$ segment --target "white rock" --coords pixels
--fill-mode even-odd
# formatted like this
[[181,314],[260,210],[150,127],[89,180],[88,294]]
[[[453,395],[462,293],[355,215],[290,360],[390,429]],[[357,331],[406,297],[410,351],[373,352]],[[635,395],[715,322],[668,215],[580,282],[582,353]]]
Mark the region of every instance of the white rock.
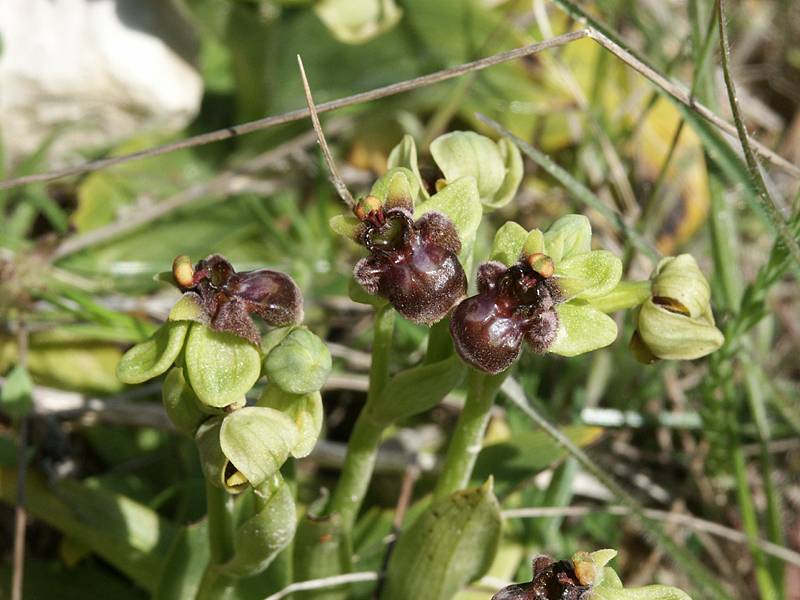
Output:
[[7,159],[12,163],[37,150],[45,140],[60,129],[50,154],[54,164],[75,161],[74,151],[113,144],[143,130],[173,131],[183,128],[198,112],[202,95],[202,79],[195,65],[198,43],[190,23],[169,0],[0,0],[0,132]]

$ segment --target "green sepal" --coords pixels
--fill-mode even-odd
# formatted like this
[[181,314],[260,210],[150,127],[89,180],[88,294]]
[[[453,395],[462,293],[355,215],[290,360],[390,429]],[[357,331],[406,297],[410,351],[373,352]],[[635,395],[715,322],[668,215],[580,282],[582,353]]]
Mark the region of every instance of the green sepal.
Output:
[[370,195],[376,197],[386,209],[397,207],[412,208],[416,203],[421,185],[419,178],[412,170],[404,167],[394,167],[378,179],[371,188]]
[[577,254],[561,260],[556,267],[556,273],[560,289],[564,292],[567,298],[580,298],[588,300],[601,297],[611,292],[618,284],[622,275],[622,262],[618,257],[606,250],[597,250],[581,254]]
[[575,214],[570,214],[557,219],[544,234],[545,254],[551,257],[557,266],[561,261],[573,256],[586,253],[591,250],[591,224],[586,216]]
[[430,505],[399,538],[389,561],[382,600],[451,600],[460,589],[484,575],[492,563],[500,541],[502,521],[499,504],[493,493],[491,479],[483,486],[460,491]]
[[476,181],[480,202],[489,209],[499,208],[512,199],[522,178],[522,161],[518,149],[514,146],[504,145],[503,153],[494,141],[487,137],[473,132],[456,131],[438,137],[430,144],[430,152],[448,183],[466,176],[474,177]]
[[164,380],[162,388],[162,399],[166,413],[177,430],[192,438],[201,424],[210,417],[201,408],[200,401],[186,381],[181,368],[172,368]]
[[[350,537],[342,526],[341,519],[338,514],[321,517],[306,514],[298,526],[294,542],[294,580],[304,581],[351,572],[352,548]],[[298,600],[347,600],[350,596],[347,584],[332,588],[306,592],[293,593],[293,599]]]
[[290,417],[275,409],[263,407],[245,407],[225,416],[222,422],[219,434],[220,448],[233,468],[227,467],[223,474],[222,486],[231,491],[241,490],[243,485],[250,485],[257,488],[276,474],[288,458],[299,438],[299,433],[294,422]]
[[525,240],[522,250],[522,255],[529,256],[536,254],[546,254],[546,249],[544,235],[539,229],[534,229],[529,232]]
[[490,260],[498,261],[508,266],[510,266],[518,262],[521,256],[525,242],[529,234],[523,227],[515,222],[509,221],[499,228],[494,238],[490,255]]
[[406,134],[398,145],[393,148],[388,157],[387,166],[390,169],[397,167],[403,167],[412,171],[420,183],[420,194],[425,201],[430,197],[422,182],[422,178],[418,166],[418,155],[416,145],[414,139],[411,135]]
[[[214,407],[224,407],[240,401],[253,386],[260,376],[261,366],[261,357],[257,348],[245,339],[230,333],[217,331],[198,323],[193,323],[186,342],[185,365],[188,381],[202,403]],[[187,324],[180,321],[172,324]]]
[[374,421],[387,426],[400,420],[426,411],[434,407],[463,380],[467,368],[458,357],[454,355],[444,360],[403,370],[392,377],[384,388],[384,391],[370,409],[370,415]]
[[559,326],[557,336],[547,352],[569,357],[589,352],[609,345],[614,342],[617,336],[617,325],[609,316],[587,304],[580,302],[558,304],[556,308],[559,318]]
[[304,326],[297,326],[267,354],[264,364],[264,370],[270,382],[288,392],[295,394],[306,394],[320,390],[324,384],[332,368],[332,361],[330,353],[323,341]]
[[470,255],[482,217],[482,208],[475,179],[469,175],[450,182],[429,200],[418,206],[414,214],[414,218],[418,219],[425,214],[432,211],[440,212],[449,218],[454,225],[462,243],[461,258]]
[[163,324],[151,337],[129,349],[121,358],[116,370],[119,380],[128,384],[138,384],[158,376],[167,371],[181,353],[190,323],[186,321],[172,321]]
[[297,522],[295,503],[290,488],[279,474],[275,474],[259,487],[253,490],[255,513],[237,528],[234,535],[234,555],[230,560],[217,568],[225,574],[240,577],[251,576],[261,572],[269,566],[278,555],[282,551],[291,543],[295,533]]
[[199,295],[193,292],[189,292],[184,294],[172,308],[168,317],[168,321],[194,321],[208,325],[210,320],[202,306]]
[[332,217],[329,222],[329,225],[334,232],[347,238],[354,242],[358,242],[363,225],[358,219],[353,216],[347,215],[339,214]]
[[313,449],[320,435],[322,429],[324,413],[321,395],[319,391],[299,395],[287,392],[275,385],[268,384],[258,401],[257,405],[278,410],[290,417],[294,422],[298,430],[298,440],[291,450],[292,457],[301,458],[309,455]]

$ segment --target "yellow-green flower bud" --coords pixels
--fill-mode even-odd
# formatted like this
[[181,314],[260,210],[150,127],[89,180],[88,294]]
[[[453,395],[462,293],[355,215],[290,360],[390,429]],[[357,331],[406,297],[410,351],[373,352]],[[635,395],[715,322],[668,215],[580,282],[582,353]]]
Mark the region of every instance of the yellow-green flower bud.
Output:
[[710,287],[692,255],[685,254],[677,257],[664,258],[656,268],[652,281],[652,296],[642,304],[638,316],[638,341],[657,358],[673,360],[690,360],[702,357],[718,349],[724,341],[722,333],[715,325],[710,303]]

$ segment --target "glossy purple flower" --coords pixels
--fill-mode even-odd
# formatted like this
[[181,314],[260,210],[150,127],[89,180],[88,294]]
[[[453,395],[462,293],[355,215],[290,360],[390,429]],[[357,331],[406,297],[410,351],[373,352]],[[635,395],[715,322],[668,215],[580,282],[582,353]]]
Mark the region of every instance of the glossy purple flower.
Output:
[[499,262],[486,262],[479,267],[477,276],[478,294],[464,300],[456,308],[453,314],[450,327],[456,350],[464,361],[479,370],[494,374],[506,369],[519,357],[523,339],[532,351],[543,354],[554,341],[559,328],[559,319],[554,306],[563,300],[563,296],[553,276],[552,260],[542,255],[535,255],[508,267]]
[[281,272],[265,269],[237,273],[229,261],[217,254],[200,261],[192,268],[187,257],[178,257],[173,265],[173,275],[181,290],[196,301],[201,309],[201,318],[215,330],[228,332],[244,338],[255,344],[260,344],[260,334],[250,315],[255,314],[261,317],[267,324],[278,327],[299,323],[303,316],[303,300],[299,289],[291,277]]
[[430,324],[441,320],[466,293],[467,279],[458,257],[461,245],[455,226],[445,215],[431,211],[414,222],[410,210],[404,207],[383,208],[377,207],[367,213],[357,214],[363,222],[357,239],[369,250],[370,255],[357,263],[354,270],[355,280],[369,293],[386,298],[401,315],[415,323]]
[[582,585],[571,561],[554,561],[546,556],[539,556],[533,562],[533,578],[531,582],[523,584],[516,584],[506,587],[495,594],[491,600],[588,600],[590,593],[590,586]]

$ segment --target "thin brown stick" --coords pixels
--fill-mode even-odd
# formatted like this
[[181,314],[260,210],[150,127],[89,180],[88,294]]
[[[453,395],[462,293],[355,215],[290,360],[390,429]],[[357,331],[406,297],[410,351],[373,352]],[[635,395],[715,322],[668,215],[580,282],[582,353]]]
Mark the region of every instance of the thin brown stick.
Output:
[[[24,569],[25,557],[27,516],[26,506],[26,485],[27,465],[26,456],[27,452],[28,420],[27,415],[23,415],[19,424],[17,492],[15,511],[14,548],[11,600],[22,600],[23,596]],[[28,334],[24,323],[20,323],[18,331],[19,365],[23,368],[27,367],[28,341]]]
[[351,208],[355,207],[355,201],[351,193],[347,187],[339,173],[328,145],[320,122],[307,77],[302,59],[298,54],[297,59],[305,95],[313,127],[316,134],[318,143],[321,149],[331,176],[331,180],[341,199]]
[[[584,28],[537,43],[411,79],[320,104],[316,109],[321,113],[383,98],[455,78],[461,75],[534,54],[578,40],[590,37],[685,105],[728,133],[735,136],[735,128],[705,106],[693,100],[685,89],[662,76],[620,47],[601,33],[591,28]],[[92,161],[71,167],[0,181],[0,190],[13,188],[21,185],[45,182],[98,170],[134,160],[155,156],[219,141],[307,118],[310,114],[308,109],[300,109],[225,128],[133,153]],[[750,139],[755,150],[765,159],[795,177],[800,177],[800,169],[770,149],[755,140]]]

